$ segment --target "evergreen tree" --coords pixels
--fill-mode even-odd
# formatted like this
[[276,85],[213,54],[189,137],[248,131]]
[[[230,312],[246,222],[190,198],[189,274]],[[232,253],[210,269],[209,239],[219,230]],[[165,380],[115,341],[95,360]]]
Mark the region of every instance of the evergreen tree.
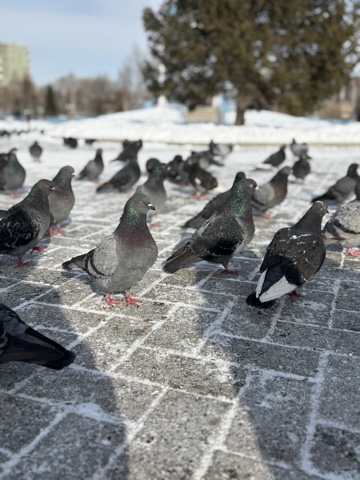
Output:
[[59,111],[58,110],[57,101],[55,92],[52,86],[48,85],[46,88],[45,93],[45,104],[44,108],[45,112],[45,116],[54,116],[58,115]]
[[[360,0],[278,0],[274,1],[254,0],[165,0],[157,12],[148,8],[144,10],[143,18],[148,37],[152,59],[145,64],[143,70],[149,90],[156,95],[163,93],[170,98],[183,102],[192,108],[209,100],[211,96],[226,91],[232,93],[237,105],[237,124],[244,123],[244,110],[255,105],[283,110],[293,114],[305,114],[314,111],[323,100],[338,92],[349,79],[351,72],[359,57],[357,32],[360,9]],[[159,63],[165,66],[165,78],[159,79],[158,68]]]

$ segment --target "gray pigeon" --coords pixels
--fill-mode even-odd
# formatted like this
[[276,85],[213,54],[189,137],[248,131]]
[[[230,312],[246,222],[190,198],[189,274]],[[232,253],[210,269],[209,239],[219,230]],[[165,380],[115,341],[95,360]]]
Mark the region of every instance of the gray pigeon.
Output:
[[19,189],[23,186],[26,176],[26,172],[24,168],[17,159],[16,150],[18,150],[14,148],[7,153],[0,156],[0,190],[7,191],[13,191]]
[[197,162],[202,169],[207,170],[211,165],[219,166],[223,167],[224,165],[216,160],[214,155],[212,154],[210,150],[205,150],[203,151],[191,151],[190,158],[192,162]]
[[261,185],[254,191],[252,199],[254,212],[255,215],[264,214],[270,209],[282,203],[285,199],[287,195],[288,183],[288,178],[291,172],[291,167],[282,167],[268,183]]
[[29,147],[29,152],[33,160],[40,162],[43,151],[43,149],[40,144],[36,141]]
[[143,147],[143,143],[141,139],[136,141],[130,141],[126,139],[122,142],[123,149],[116,158],[111,161],[112,162],[118,161],[122,162],[126,162],[130,160],[131,159],[136,159],[138,158],[138,154],[142,147]]
[[293,168],[293,173],[294,177],[298,179],[303,180],[311,173],[311,166],[309,162],[311,158],[308,154],[301,154],[299,159],[294,163]]
[[59,234],[64,234],[60,227],[59,229],[57,226],[68,220],[70,214],[75,204],[75,197],[72,188],[72,179],[74,176],[74,168],[70,166],[63,166],[52,180],[52,181],[56,188],[56,189],[49,194],[49,204],[51,219],[50,235]]
[[75,354],[67,350],[57,343],[30,327],[20,319],[18,315],[14,311],[0,303],[0,364],[11,362],[22,362],[40,365],[55,370],[60,370],[71,364],[75,358]]
[[130,159],[126,165],[120,170],[108,181],[98,187],[96,191],[98,193],[102,193],[112,191],[117,191],[121,193],[124,193],[128,191],[136,184],[140,177],[141,173],[139,165],[136,157]]
[[348,199],[353,195],[356,184],[359,178],[360,178],[357,172],[358,167],[358,163],[352,163],[348,168],[347,172],[345,176],[341,178],[333,185],[323,194],[313,199],[312,202],[319,201],[342,203]]
[[97,181],[100,176],[103,172],[104,168],[104,164],[102,154],[103,150],[99,147],[96,151],[95,157],[92,161],[91,159],[80,172],[78,176],[78,180],[82,180]]
[[86,253],[73,258],[63,264],[63,268],[67,270],[78,268],[88,273],[95,284],[96,289],[106,294],[105,299],[110,306],[119,303],[111,297],[113,293],[125,293],[126,304],[136,304],[136,300],[129,296],[127,292],[132,286],[141,280],[146,272],[155,263],[158,253],[156,244],[148,228],[146,220],[148,211],[154,209],[149,200],[141,191],[137,192],[127,201],[119,225],[113,234],[107,237],[94,249]]
[[293,139],[291,144],[290,145],[290,149],[292,153],[295,157],[299,157],[304,154],[307,154],[309,150],[309,147],[307,143],[297,143],[295,139]]
[[215,214],[200,227],[186,243],[178,248],[166,261],[163,267],[164,271],[168,273],[174,273],[180,269],[190,267],[195,263],[202,260],[223,265],[226,271],[228,271],[228,265],[235,252],[240,251],[246,247],[253,238],[255,230],[252,213],[251,199],[252,189],[243,172],[241,172],[236,175],[229,197],[225,203],[221,212]]
[[220,157],[223,161],[233,150],[233,145],[231,144],[218,144],[211,140],[209,144],[209,151],[216,157]]
[[[197,229],[207,221],[210,217],[216,213],[221,213],[223,208],[231,194],[231,187],[230,189],[217,195],[211,200],[205,206],[200,212],[185,223],[181,228],[190,228]],[[255,188],[256,186],[255,182],[251,179],[248,180],[250,187]],[[242,172],[238,172],[238,173],[242,175]]]
[[264,164],[268,164],[272,166],[277,168],[278,167],[286,160],[286,155],[285,151],[286,147],[285,145],[282,145],[279,150],[267,157],[263,162]]
[[48,195],[57,188],[52,182],[43,179],[37,182],[33,187],[30,192],[23,200],[6,211],[0,221],[0,254],[12,255],[18,257],[18,266],[24,265],[22,258],[27,251],[31,249],[42,250],[35,246],[45,237],[50,225],[50,213]]
[[[360,238],[360,179],[356,185],[355,189],[356,199],[348,203],[340,205],[334,214],[324,227],[324,232],[327,238],[329,235],[339,241],[344,241],[348,244],[358,243]],[[352,247],[346,250],[346,254],[352,256],[360,256],[360,248]]]
[[326,250],[321,231],[321,225],[323,217],[328,211],[322,202],[315,202],[300,220],[293,227],[279,229],[268,247],[260,269],[260,277],[257,284],[256,291],[247,298],[247,304],[261,308],[271,307],[275,300],[287,294],[294,294],[296,289],[312,278],[322,266],[326,255]]
[[146,168],[149,173],[148,178],[144,184],[139,187],[139,190],[143,192],[149,199],[151,204],[155,207],[157,212],[161,212],[164,208],[165,203],[167,199],[167,194],[164,185],[165,174],[164,170],[163,165],[160,161],[155,158],[151,158],[151,163],[147,162]]

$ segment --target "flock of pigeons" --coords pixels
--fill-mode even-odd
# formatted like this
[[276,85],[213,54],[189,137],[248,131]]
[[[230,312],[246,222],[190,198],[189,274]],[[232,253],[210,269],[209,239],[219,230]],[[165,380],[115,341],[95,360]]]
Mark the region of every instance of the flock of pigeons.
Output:
[[[152,157],[146,163],[147,179],[127,201],[116,229],[95,248],[62,263],[65,270],[80,269],[88,274],[96,291],[104,295],[105,302],[111,306],[123,303],[137,305],[138,301],[128,293],[131,287],[141,280],[157,259],[158,249],[148,225],[150,212],[162,212],[167,199],[165,181],[192,188],[195,198],[201,198],[217,186],[217,179],[208,167],[221,167],[232,150],[232,145],[219,145],[211,141],[207,150],[192,153],[184,160],[179,154],[166,164]],[[199,213],[184,224],[182,228],[196,230],[177,245],[163,266],[164,271],[170,274],[201,261],[222,265],[224,274],[238,274],[229,268],[233,256],[249,245],[255,234],[254,215],[269,218],[270,210],[283,202],[287,194],[289,174],[303,181],[312,169],[307,144],[301,144],[293,140],[289,147],[296,160],[293,167],[280,167],[286,158],[285,145],[263,162],[278,170],[268,183],[259,185],[243,172],[237,172],[230,189],[215,196]],[[357,172],[358,164],[352,164],[345,175],[320,196],[313,199],[313,203],[295,225],[277,231],[267,249],[260,268],[260,275],[255,292],[248,296],[247,304],[259,308],[267,308],[287,293],[294,299],[298,288],[314,277],[323,264],[326,254],[325,241],[330,238],[339,241],[346,240],[353,247],[360,230],[360,178]],[[52,180],[43,179],[37,182],[26,197],[6,211],[0,211],[0,253],[17,257],[17,267],[28,265],[23,258],[30,250],[42,251],[39,242],[46,237],[62,233],[75,203],[72,182],[75,172],[71,166],[63,166]],[[54,369],[62,369],[74,360],[74,354],[25,324],[14,311],[0,304],[0,362],[21,361],[38,364]],[[133,141],[124,140],[122,150],[112,162],[123,162],[124,166],[111,178],[97,187],[96,192],[128,192],[139,180],[141,173],[138,161],[138,154],[143,145],[141,140]],[[8,193],[23,187],[26,173],[16,154],[16,148],[0,155],[0,189]],[[77,176],[77,180],[97,182],[105,169],[101,149],[97,149],[94,159],[90,160]],[[41,161],[42,147],[36,141],[29,149],[34,161]],[[322,229],[323,220],[330,204],[338,208]],[[359,255],[358,248],[349,248],[348,255]],[[124,300],[115,299],[113,294],[124,294]],[[357,198],[345,204],[355,194]]]

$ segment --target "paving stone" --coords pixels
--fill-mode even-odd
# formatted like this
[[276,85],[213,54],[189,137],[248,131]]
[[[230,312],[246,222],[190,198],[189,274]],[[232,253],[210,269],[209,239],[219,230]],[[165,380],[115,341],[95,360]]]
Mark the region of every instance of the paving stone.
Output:
[[41,302],[55,304],[70,306],[80,301],[88,296],[93,293],[91,286],[87,283],[86,279],[83,280],[74,278],[58,288],[53,290],[45,295],[41,296]]
[[10,287],[4,291],[0,291],[0,302],[5,303],[8,307],[13,308],[22,304],[34,298],[44,294],[52,289],[52,285],[46,285],[27,282],[22,282],[14,285]]
[[267,333],[271,325],[272,317],[271,313],[268,311],[260,310],[250,307],[244,303],[240,304],[238,303],[233,306],[231,311],[224,320],[221,326],[221,332],[231,335],[247,337],[248,338],[263,338]]
[[336,308],[341,309],[349,310],[358,311],[360,310],[360,297],[358,294],[359,288],[350,288],[355,284],[348,282],[342,282],[336,302]]
[[311,386],[308,382],[279,377],[254,375],[249,386],[240,399],[237,413],[232,423],[226,442],[226,447],[230,450],[259,460],[283,462],[294,465],[299,464],[301,447],[305,439],[307,422],[310,411],[310,402]]
[[[124,478],[131,480],[183,480],[191,478],[198,465],[203,453],[207,450],[210,435],[218,428],[222,417],[229,407],[224,403],[213,401],[199,397],[194,398],[180,392],[170,391],[165,395],[156,408],[145,422],[144,427],[132,443],[129,449],[106,474],[107,480],[118,480]],[[126,465],[126,457],[131,459],[130,469]]]
[[182,307],[176,310],[176,315],[171,317],[159,328],[154,331],[146,340],[145,345],[161,347],[178,351],[191,352],[199,343],[209,327],[213,325],[218,316],[217,312],[213,312],[187,307]]
[[320,477],[310,476],[299,470],[291,470],[282,468],[267,464],[262,461],[256,461],[246,457],[220,451],[215,451],[213,462],[203,478],[205,480],[292,480],[316,480]]
[[333,326],[334,328],[350,330],[357,332],[360,332],[360,313],[347,311],[345,310],[335,309],[333,317]]
[[197,394],[232,397],[244,385],[247,373],[244,368],[225,365],[223,362],[208,362],[194,358],[186,357],[174,354],[170,354],[164,351],[139,348],[127,361],[119,365],[115,371],[154,382],[167,385],[173,388],[193,392]]
[[288,298],[286,298],[284,304],[281,314],[281,319],[287,321],[318,324],[327,326],[329,321],[332,303],[334,297],[332,294],[322,293],[320,294],[315,291],[306,291],[300,299],[294,302],[293,302]]
[[262,368],[270,369],[307,376],[313,376],[316,374],[318,362],[318,353],[294,348],[283,347],[266,343],[240,339],[221,335],[213,335],[207,342],[201,351],[201,355],[214,359],[222,359],[244,365],[253,365]]
[[[107,463],[115,448],[126,440],[126,428],[122,425],[111,425],[73,414],[69,414],[44,437],[30,455],[24,457],[6,478],[10,480],[20,479],[27,480],[35,479],[40,480],[74,480],[90,478],[99,468],[103,468]],[[56,445],[56,455],[52,454]]]
[[321,417],[329,420],[339,422],[350,429],[356,428],[360,430],[360,359],[348,357],[336,357],[330,354],[325,372],[325,377],[321,392],[320,411]]
[[17,383],[21,382],[32,374],[36,368],[41,368],[33,365],[21,363],[13,362],[6,364],[0,364],[0,389],[3,390],[8,391],[12,390]]
[[47,399],[56,402],[78,405],[88,405],[90,409],[94,408],[101,412],[120,418],[124,421],[131,422],[137,421],[145,412],[154,398],[155,393],[159,393],[159,388],[117,378],[94,374],[70,368],[61,372],[45,371],[40,372],[20,389],[18,393],[29,395],[34,398]]
[[191,269],[183,269],[171,275],[167,275],[159,284],[174,285],[188,287],[193,286],[202,281],[209,276],[211,272]]
[[240,276],[238,280],[234,276],[234,279],[227,279],[226,274],[222,273],[212,275],[205,283],[201,285],[201,289],[213,291],[216,293],[220,293],[230,295],[237,297],[241,296],[243,297],[249,295],[256,288],[256,284],[252,282],[246,282],[240,281]]
[[311,452],[311,456],[312,464],[319,473],[326,476],[325,478],[336,478],[350,480],[358,480],[360,477],[360,455],[359,451],[360,439],[360,434],[350,432],[345,430],[317,425]]
[[36,403],[32,401],[4,393],[0,393],[0,399],[1,411],[6,413],[1,416],[0,429],[1,447],[15,452],[31,442],[49,423],[53,417],[53,412],[50,407]]
[[345,353],[360,356],[360,334],[353,332],[348,332],[337,330],[333,330],[326,328],[309,326],[284,322],[278,322],[273,332],[270,337],[271,341],[285,345],[290,345],[310,348],[316,350],[330,350],[339,353]]

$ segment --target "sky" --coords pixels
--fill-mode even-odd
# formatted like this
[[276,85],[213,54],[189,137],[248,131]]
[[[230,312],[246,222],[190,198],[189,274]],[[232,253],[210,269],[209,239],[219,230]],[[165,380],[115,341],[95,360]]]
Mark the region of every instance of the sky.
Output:
[[141,16],[143,8],[147,6],[155,7],[160,4],[161,0],[0,0],[0,42],[9,43],[19,43],[27,46],[30,51],[32,76],[36,83],[43,85],[51,82],[59,77],[71,73],[81,76],[90,76],[106,74],[115,79],[121,65],[134,51],[135,45],[146,52],[146,37],[143,29]]

